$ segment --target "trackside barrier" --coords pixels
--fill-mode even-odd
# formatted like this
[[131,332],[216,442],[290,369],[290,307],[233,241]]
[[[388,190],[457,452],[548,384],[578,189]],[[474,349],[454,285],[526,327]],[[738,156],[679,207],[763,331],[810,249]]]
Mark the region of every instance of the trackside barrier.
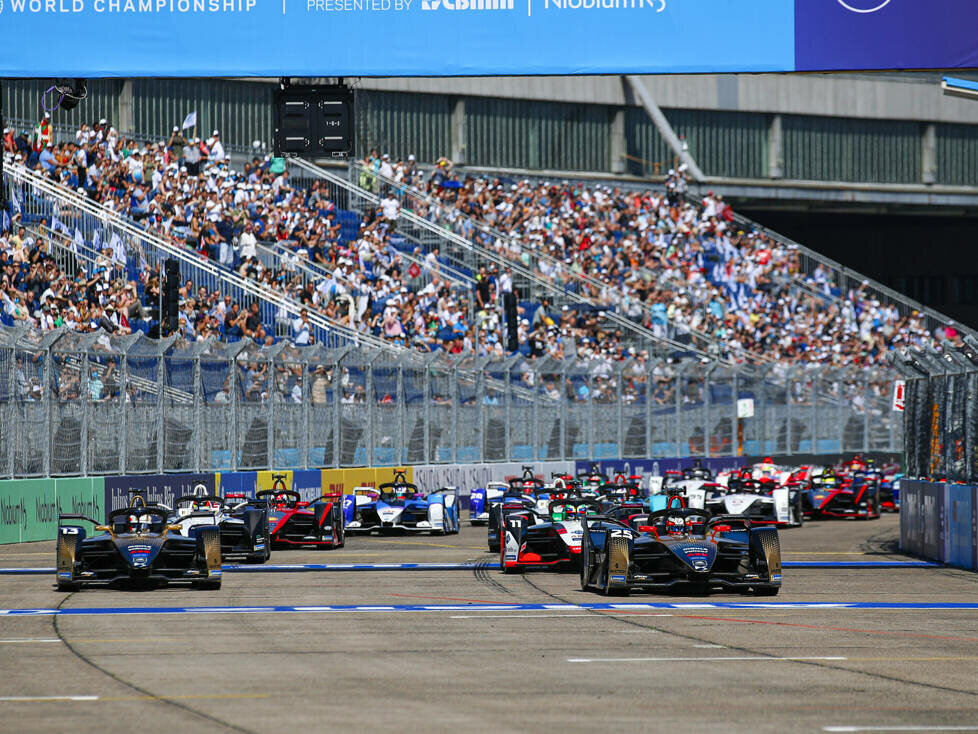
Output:
[[901,483],[900,550],[932,560],[978,571],[978,488],[968,485],[905,479]]
[[101,477],[85,478],[11,480],[0,482],[0,544],[55,539],[59,514],[82,514],[98,519],[105,517],[105,479]]
[[[393,468],[358,468],[354,469],[328,469],[116,476],[110,477],[6,480],[0,481],[0,544],[50,540],[55,539],[59,514],[82,514],[100,520],[106,516],[107,511],[127,506],[130,488],[143,490],[147,500],[172,506],[176,497],[190,493],[201,484],[210,493],[241,492],[253,496],[257,491],[279,487],[298,491],[304,500],[312,499],[324,493],[350,493],[355,486],[374,486],[394,480]],[[415,468],[406,466],[406,479],[413,481]]]

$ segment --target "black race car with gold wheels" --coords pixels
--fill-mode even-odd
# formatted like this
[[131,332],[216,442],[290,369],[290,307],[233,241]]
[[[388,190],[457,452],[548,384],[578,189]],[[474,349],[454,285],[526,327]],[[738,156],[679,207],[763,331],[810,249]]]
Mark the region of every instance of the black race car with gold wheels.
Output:
[[632,515],[625,521],[608,517],[582,517],[582,531],[580,583],[583,590],[594,590],[606,595],[625,594],[635,591],[671,591],[706,594],[716,591],[732,591],[763,596],[776,595],[781,588],[782,572],[778,530],[772,527],[752,527],[749,518],[729,515],[713,516],[709,511],[696,508],[675,507],[646,514]]
[[[188,537],[180,534],[181,526],[168,524],[170,508],[146,504],[141,496],[136,496],[129,507],[110,511],[105,526],[83,515],[60,515],[57,540],[57,588],[62,591],[74,591],[86,585],[124,585],[159,586],[175,583],[187,583],[199,589],[220,589],[222,577],[220,528],[213,526],[197,526],[190,529]],[[72,520],[93,523],[97,534],[89,537],[83,524],[71,524]]]

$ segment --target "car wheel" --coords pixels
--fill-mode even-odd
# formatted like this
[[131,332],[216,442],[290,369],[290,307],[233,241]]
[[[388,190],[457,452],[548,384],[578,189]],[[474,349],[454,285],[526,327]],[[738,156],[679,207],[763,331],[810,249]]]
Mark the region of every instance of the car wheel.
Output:
[[804,514],[800,498],[795,501],[793,512],[794,512],[793,525],[795,527],[802,527],[804,524]]
[[626,596],[630,593],[628,587],[619,587],[611,586],[611,576],[621,574],[626,576],[629,563],[627,541],[619,537],[611,537],[606,540],[605,570],[602,588],[602,594],[606,596]]
[[753,588],[753,594],[756,596],[777,596],[780,590],[780,586],[759,586]]
[[582,548],[580,562],[580,570],[579,574],[580,580],[580,587],[583,592],[589,590],[589,582],[593,561],[590,546],[586,544],[582,544]]

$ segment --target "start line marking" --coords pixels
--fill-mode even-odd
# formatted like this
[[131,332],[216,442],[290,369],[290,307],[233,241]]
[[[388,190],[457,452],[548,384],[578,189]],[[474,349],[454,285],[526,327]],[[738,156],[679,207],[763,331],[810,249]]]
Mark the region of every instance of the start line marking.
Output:
[[[477,569],[492,570],[499,570],[499,562],[481,563],[435,563],[306,564],[223,564],[223,570],[227,572],[240,573],[326,572],[389,571],[472,571]],[[944,568],[943,564],[926,561],[912,560],[900,560],[898,561],[783,561],[782,568],[827,569],[898,569],[921,568]],[[55,574],[55,567],[0,567],[0,575],[36,575]]]
[[910,725],[902,726],[898,725],[892,726],[887,726],[827,726],[822,729],[825,732],[937,732],[949,732],[978,731],[978,726],[930,726],[922,725],[918,726]]
[[609,663],[632,662],[707,662],[746,661],[787,662],[804,661],[846,661],[847,657],[833,656],[800,656],[780,657],[758,656],[714,656],[704,657],[647,657],[625,658],[568,658],[567,663]]
[[0,697],[0,703],[5,702],[29,703],[40,702],[73,701],[98,701],[100,696],[94,695],[65,695],[63,696],[16,696]]
[[826,609],[953,610],[978,610],[978,603],[854,602],[850,603],[806,602],[735,602],[689,603],[649,602],[643,603],[526,604],[404,605],[332,605],[302,606],[280,605],[273,606],[127,607],[0,609],[0,617],[35,616],[99,616],[210,614],[230,614],[361,613],[522,612],[579,611],[616,612],[713,609],[717,610]]

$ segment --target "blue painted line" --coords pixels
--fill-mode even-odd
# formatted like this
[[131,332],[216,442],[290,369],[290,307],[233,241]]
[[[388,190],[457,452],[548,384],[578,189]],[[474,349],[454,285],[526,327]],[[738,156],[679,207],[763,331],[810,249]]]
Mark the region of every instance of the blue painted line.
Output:
[[[415,563],[341,564],[266,564],[261,565],[253,564],[232,564],[222,566],[225,570],[234,572],[255,573],[300,572],[335,572],[358,571],[446,571],[473,570],[476,566],[470,563]],[[499,564],[495,563],[487,567],[499,569]]]
[[781,568],[944,568],[944,563],[934,563],[930,561],[781,561]]
[[[325,572],[374,571],[467,571],[476,568],[475,564],[467,563],[381,563],[374,564],[226,564],[222,567],[226,572],[241,573]],[[783,568],[829,569],[833,568],[860,569],[929,568],[943,568],[943,564],[925,561],[786,561],[782,563]],[[38,567],[34,568],[0,568],[0,575],[43,575],[56,573],[55,567]],[[486,563],[480,567],[489,570],[499,570],[499,562]]]
[[893,610],[955,610],[978,611],[978,603],[940,603],[855,602],[843,603],[817,602],[700,602],[692,603],[651,602],[647,603],[520,604],[390,605],[241,606],[163,607],[125,607],[0,609],[0,617],[33,616],[125,616],[148,615],[241,614],[290,614],[317,613],[326,614],[359,613],[404,613],[568,611],[624,612],[673,610],[678,611],[775,609],[844,610],[886,609]]

